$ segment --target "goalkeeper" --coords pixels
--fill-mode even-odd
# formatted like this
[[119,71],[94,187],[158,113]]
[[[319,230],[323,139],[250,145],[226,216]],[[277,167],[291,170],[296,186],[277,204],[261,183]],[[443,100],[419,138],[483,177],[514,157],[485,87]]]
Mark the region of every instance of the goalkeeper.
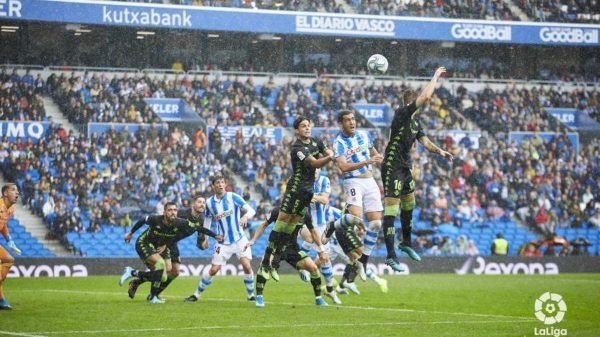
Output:
[[[19,197],[19,192],[16,184],[12,183],[8,183],[3,186],[1,190],[2,194],[2,198],[0,200],[0,231],[4,237],[7,243],[7,247],[16,255],[21,255],[21,250],[17,247],[9,233],[8,226],[8,222],[14,213],[15,211],[15,205]],[[3,285],[10,269],[14,263],[14,259],[4,247],[0,246],[0,310],[9,310],[13,308],[5,298],[3,291]]]

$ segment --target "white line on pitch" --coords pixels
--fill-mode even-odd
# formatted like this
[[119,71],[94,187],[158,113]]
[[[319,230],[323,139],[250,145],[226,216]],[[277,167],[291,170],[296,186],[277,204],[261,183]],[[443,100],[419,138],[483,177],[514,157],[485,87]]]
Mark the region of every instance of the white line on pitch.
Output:
[[[50,331],[41,333],[52,335],[53,334],[97,334],[118,333],[149,332],[164,331],[205,330],[245,329],[267,329],[290,328],[312,328],[335,327],[354,327],[377,326],[387,325],[388,326],[399,326],[422,325],[424,322],[366,322],[364,323],[316,323],[294,324],[287,324],[247,325],[242,325],[238,324],[232,325],[208,326],[203,326],[174,328],[152,328],[130,329],[87,330]],[[438,321],[426,322],[426,324],[440,325],[451,324],[478,324],[501,323],[528,323],[521,320],[501,320],[485,321],[478,320],[476,321]]]
[[1,331],[0,329],[0,336],[3,335],[13,336],[30,337],[48,337],[44,335],[35,334],[31,333],[25,333],[6,331]]
[[[526,321],[536,321],[532,318],[514,316],[490,314],[455,312],[432,311],[411,309],[393,308],[382,307],[362,306],[341,305],[334,308],[345,309],[399,312],[413,313],[436,314],[465,316],[508,319]],[[13,290],[13,292],[45,292],[68,293],[91,295],[89,294],[124,296],[124,293],[118,292],[85,291],[73,290],[51,289],[41,289],[39,290]],[[315,304],[303,303],[281,302],[275,302],[267,301],[267,305],[283,305],[288,306],[293,305],[298,306],[315,307]],[[219,298],[203,298],[202,301],[226,302],[247,303],[247,300],[239,300]],[[168,296],[160,296],[163,298],[175,298],[179,299],[182,297],[170,295]]]
[[[462,312],[456,312],[434,311],[410,309],[364,306],[363,306],[349,305],[341,305],[334,308],[344,309],[365,310],[381,311],[400,312],[412,313],[429,314],[451,315],[494,318],[518,320],[525,321],[536,321],[532,318],[513,316],[489,314],[485,314]],[[22,289],[18,290],[13,290],[13,292],[53,292],[58,293],[81,294],[89,295],[92,294],[103,295],[124,296],[124,293],[119,292],[99,291],[86,291],[76,290],[54,289],[43,289],[29,290]],[[241,302],[246,303],[246,300],[237,300],[222,298],[203,298],[202,301],[207,302],[233,302],[237,303]],[[315,304],[303,303],[281,302],[274,302],[268,301],[267,304],[272,305],[290,305],[310,307],[315,307]],[[175,298],[179,299],[182,297],[172,296],[161,296],[164,298]]]

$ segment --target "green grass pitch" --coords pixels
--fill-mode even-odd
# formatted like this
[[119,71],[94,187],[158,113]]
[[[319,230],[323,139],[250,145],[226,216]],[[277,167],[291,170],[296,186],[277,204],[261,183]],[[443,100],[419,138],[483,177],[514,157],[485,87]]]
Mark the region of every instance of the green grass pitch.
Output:
[[173,336],[259,336],[263,337],[330,336],[356,337],[380,336],[534,336],[534,329],[546,329],[545,325],[534,317],[534,302],[541,294],[548,292],[561,294],[568,307],[563,321],[552,326],[551,334],[565,328],[569,336],[600,336],[600,274],[529,275],[495,276],[422,274],[407,276],[386,276],[389,282],[389,292],[384,295],[374,283],[357,281],[362,295],[342,295],[343,306],[315,307],[310,285],[301,281],[294,275],[283,275],[280,283],[269,281],[265,294],[266,308],[259,309],[245,299],[245,291],[241,277],[217,277],[198,303],[184,303],[183,298],[191,294],[197,285],[198,278],[179,278],[163,293],[167,303],[160,305],[150,305],[145,300],[149,285],[141,286],[135,299],[127,298],[126,287],[118,287],[118,277],[56,278],[30,278],[8,279],[4,286],[6,296],[14,307],[13,311],[0,311],[0,336]]

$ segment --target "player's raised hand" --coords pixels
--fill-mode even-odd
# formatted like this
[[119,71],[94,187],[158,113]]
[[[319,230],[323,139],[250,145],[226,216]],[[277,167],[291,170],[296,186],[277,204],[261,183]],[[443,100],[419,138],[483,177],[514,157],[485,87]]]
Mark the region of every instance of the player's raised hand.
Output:
[[126,234],[124,238],[125,243],[129,243],[132,237],[132,233],[130,232],[126,233]]
[[439,67],[436,71],[434,76],[436,77],[440,77],[443,73],[447,73],[445,72],[447,71],[445,67]]

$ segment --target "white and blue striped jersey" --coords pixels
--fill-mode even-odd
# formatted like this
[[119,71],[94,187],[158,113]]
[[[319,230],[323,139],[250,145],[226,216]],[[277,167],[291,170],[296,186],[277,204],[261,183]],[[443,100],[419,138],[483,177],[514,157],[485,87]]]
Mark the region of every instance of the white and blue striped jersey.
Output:
[[231,192],[226,192],[222,199],[218,200],[215,194],[206,201],[205,220],[204,227],[212,227],[212,230],[224,237],[222,243],[228,245],[235,243],[244,237],[244,232],[240,224],[241,212],[242,208],[247,204],[243,198],[239,195]]
[[[345,155],[347,163],[358,163],[370,159],[370,149],[374,146],[366,131],[356,130],[354,136],[348,137],[345,136],[340,132],[335,139],[334,143],[335,159]],[[353,171],[345,172],[344,175],[344,179],[348,179],[360,176],[366,172],[372,170],[371,165],[367,165]]]
[[[310,209],[314,227],[315,226],[324,226],[326,223],[326,214],[325,214],[327,206],[317,202],[310,203]],[[314,195],[323,193],[330,194],[331,192],[331,186],[329,178],[321,175],[315,180],[314,187]]]
[[334,221],[335,221],[340,218],[342,214],[342,210],[332,206],[328,206],[326,210],[326,218],[327,222]]

